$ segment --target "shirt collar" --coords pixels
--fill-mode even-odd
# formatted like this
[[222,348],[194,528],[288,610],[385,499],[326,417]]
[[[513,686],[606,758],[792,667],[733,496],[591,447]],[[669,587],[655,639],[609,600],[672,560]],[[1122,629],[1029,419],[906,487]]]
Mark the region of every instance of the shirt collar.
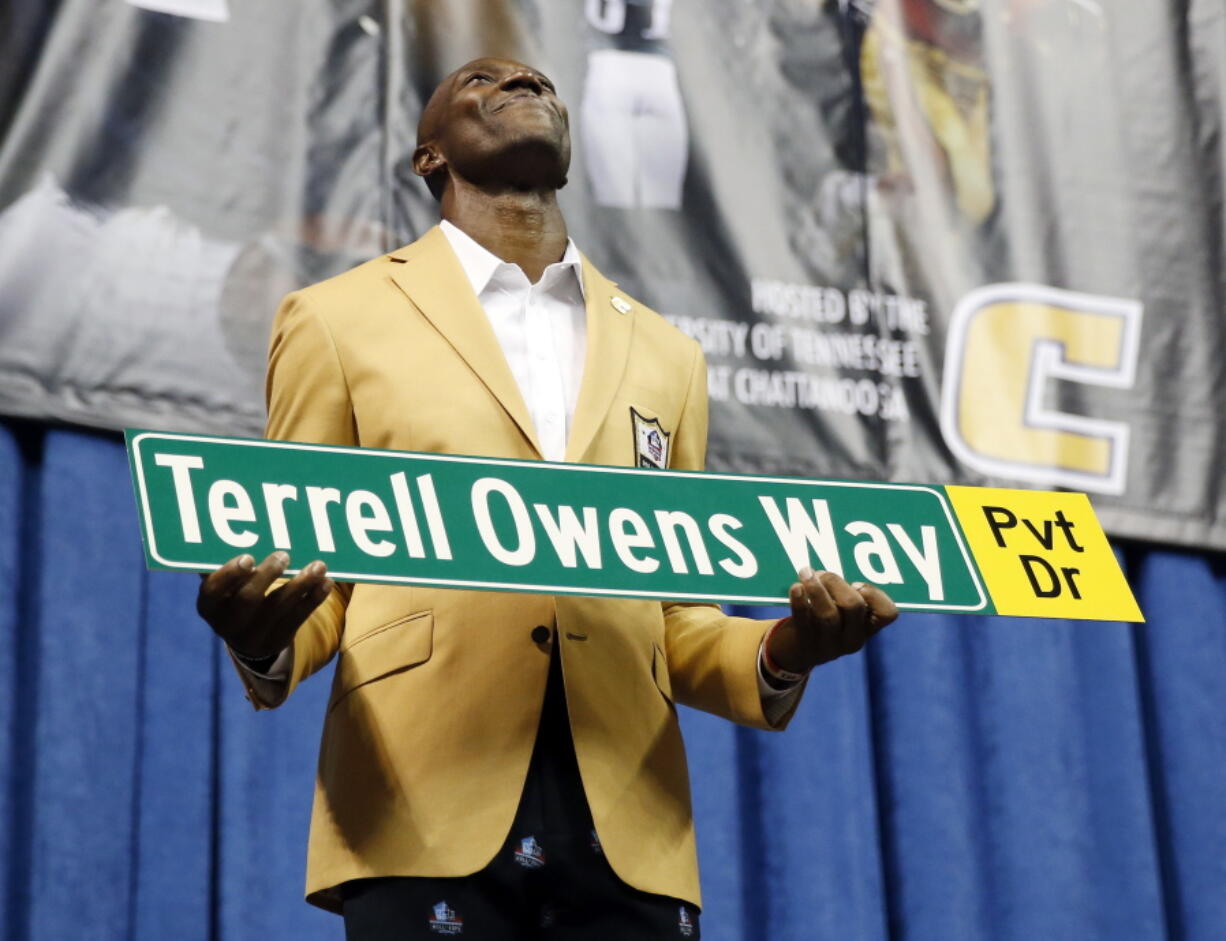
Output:
[[[499,258],[458,227],[446,220],[441,220],[440,227],[451,246],[475,294],[480,296],[501,266],[517,267]],[[550,271],[556,269],[572,273],[580,292],[580,297],[584,296],[581,257],[573,241],[568,238],[566,250],[561,261],[548,266],[542,280],[549,276]]]

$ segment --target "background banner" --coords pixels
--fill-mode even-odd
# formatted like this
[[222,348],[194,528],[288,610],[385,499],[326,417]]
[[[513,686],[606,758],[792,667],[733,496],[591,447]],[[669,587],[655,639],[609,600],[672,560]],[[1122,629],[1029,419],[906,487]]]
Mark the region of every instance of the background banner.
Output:
[[261,385],[268,323],[280,295],[413,239],[436,221],[436,205],[406,167],[422,102],[442,75],[478,53],[515,56],[548,70],[569,106],[576,154],[563,199],[574,240],[609,276],[702,342],[710,361],[713,471],[1088,491],[1111,534],[1226,548],[1226,500],[1219,473],[1226,434],[1223,201],[1226,13],[1218,0],[1114,4],[1093,0],[672,0],[307,0],[287,6],[213,0],[62,0],[13,8],[0,45],[0,412],[96,425],[251,435],[262,430]]

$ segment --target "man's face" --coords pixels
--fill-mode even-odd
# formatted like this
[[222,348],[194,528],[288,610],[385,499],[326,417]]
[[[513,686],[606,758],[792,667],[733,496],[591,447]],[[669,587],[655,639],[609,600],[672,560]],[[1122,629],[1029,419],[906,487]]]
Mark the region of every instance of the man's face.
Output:
[[557,98],[552,82],[539,71],[511,60],[484,58],[468,63],[445,80],[433,94],[421,121],[419,145],[435,148],[444,161],[463,177],[477,183],[506,183],[510,185],[547,185],[558,188],[565,183],[570,154],[568,113],[564,104]]

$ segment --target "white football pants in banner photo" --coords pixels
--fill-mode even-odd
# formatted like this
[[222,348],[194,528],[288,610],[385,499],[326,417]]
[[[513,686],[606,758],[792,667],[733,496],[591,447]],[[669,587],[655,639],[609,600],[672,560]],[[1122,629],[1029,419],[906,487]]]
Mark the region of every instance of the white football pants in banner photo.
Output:
[[607,49],[590,52],[580,115],[580,132],[585,166],[596,204],[613,208],[680,209],[688,154],[688,127],[674,61],[662,54]]

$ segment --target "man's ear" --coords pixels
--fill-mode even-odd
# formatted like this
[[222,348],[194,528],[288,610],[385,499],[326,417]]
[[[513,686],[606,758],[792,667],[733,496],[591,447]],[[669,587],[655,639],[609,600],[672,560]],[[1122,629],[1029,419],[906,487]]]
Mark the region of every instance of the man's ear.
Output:
[[445,161],[432,144],[426,143],[417,147],[413,154],[412,163],[413,169],[416,174],[424,178],[428,178],[445,166]]

